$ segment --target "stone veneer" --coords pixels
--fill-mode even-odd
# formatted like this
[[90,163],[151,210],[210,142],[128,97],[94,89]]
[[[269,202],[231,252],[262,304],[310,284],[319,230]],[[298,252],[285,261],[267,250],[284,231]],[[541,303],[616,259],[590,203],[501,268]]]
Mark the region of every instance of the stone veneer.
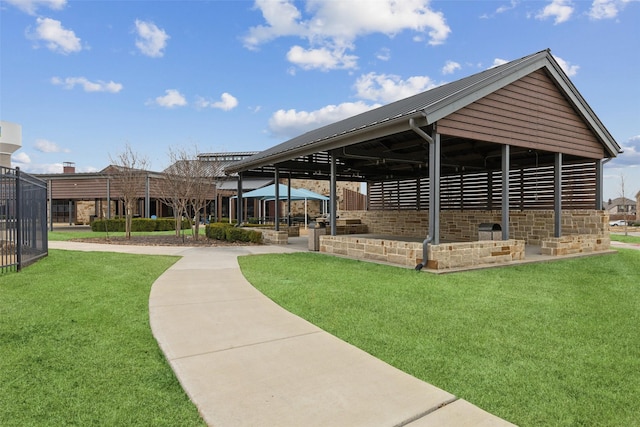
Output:
[[272,229],[260,228],[254,228],[248,227],[243,229],[253,231],[257,231],[262,233],[263,243],[268,244],[285,245],[289,244],[288,243],[289,232],[286,230],[276,231]]
[[[338,212],[341,218],[355,218],[367,225],[368,233],[409,237],[425,237],[428,230],[428,211],[395,210],[397,211],[350,211]],[[460,211],[448,210],[440,212],[440,238],[444,241],[454,241],[465,242],[478,240],[478,228],[480,223],[501,223],[501,211],[497,210],[489,211]],[[550,210],[542,211],[510,211],[510,219],[509,238],[523,240],[528,244],[540,245],[544,239],[552,238],[554,234],[554,211]],[[589,210],[567,210],[562,212],[562,229],[563,235],[593,235],[600,236],[608,234],[608,215],[605,211]]]
[[568,235],[557,238],[553,237],[543,239],[541,245],[541,254],[548,255],[556,256],[595,252],[608,250],[610,246],[610,238],[608,234],[604,235],[588,235],[582,234],[580,235]]
[[[330,182],[327,180],[316,180],[292,179],[291,184],[292,188],[303,188],[329,197],[330,191]],[[340,181],[336,184],[337,190],[337,194],[338,209],[344,206],[344,202],[342,194],[344,189],[348,189],[356,192],[360,191],[360,182],[350,182]],[[307,213],[310,220],[319,216],[322,214],[321,201],[315,200],[307,200]],[[291,201],[291,213],[295,216],[305,216],[305,201]],[[286,212],[286,201],[282,201],[282,212]],[[281,180],[281,183],[287,185],[287,180]]]
[[[485,241],[452,243],[429,246],[427,268],[439,270],[453,269],[460,267],[479,266],[497,264],[505,264],[515,260],[524,260],[525,245],[523,240],[512,240],[503,241]],[[422,262],[422,254],[423,246],[421,242],[411,242],[396,240],[341,236],[320,236],[320,252],[345,256],[357,259],[382,262],[409,267],[414,267]]]

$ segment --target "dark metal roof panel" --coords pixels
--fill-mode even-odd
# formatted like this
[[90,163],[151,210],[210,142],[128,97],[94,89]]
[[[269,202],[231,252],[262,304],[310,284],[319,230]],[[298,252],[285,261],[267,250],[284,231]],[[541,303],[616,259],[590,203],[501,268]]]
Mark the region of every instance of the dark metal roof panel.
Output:
[[[376,126],[425,114],[428,124],[432,123],[484,95],[510,83],[525,74],[529,73],[548,64],[551,57],[551,52],[547,49],[483,71],[467,77],[359,114],[308,132],[226,167],[224,173],[233,173],[267,165],[273,160],[280,159],[289,151],[293,156],[311,146],[316,146],[317,151],[323,151],[325,144],[339,137],[345,137],[358,131],[363,131]],[[564,78],[562,83],[566,85],[568,79]],[[551,64],[557,66],[553,60]],[[574,90],[573,85],[569,86]]]

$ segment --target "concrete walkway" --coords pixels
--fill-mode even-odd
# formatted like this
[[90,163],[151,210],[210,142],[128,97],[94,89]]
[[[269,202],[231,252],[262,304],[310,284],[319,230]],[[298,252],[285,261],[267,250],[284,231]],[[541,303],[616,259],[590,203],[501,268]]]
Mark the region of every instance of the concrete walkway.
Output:
[[149,305],[152,331],[182,385],[208,424],[217,427],[260,426],[406,426],[413,427],[436,426],[503,426],[512,425],[449,393],[417,379],[342,341],[281,308],[251,286],[243,277],[238,266],[237,257],[242,255],[291,252],[304,249],[303,245],[206,248],[190,248],[87,244],[68,242],[50,242],[49,247],[55,249],[113,251],[144,254],[178,255],[183,257],[153,283]]

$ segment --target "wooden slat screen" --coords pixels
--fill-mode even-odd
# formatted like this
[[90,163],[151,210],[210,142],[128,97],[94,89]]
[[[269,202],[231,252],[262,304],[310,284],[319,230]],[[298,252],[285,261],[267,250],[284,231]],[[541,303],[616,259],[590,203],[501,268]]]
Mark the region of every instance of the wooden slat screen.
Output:
[[[502,183],[500,170],[491,172],[474,172],[440,177],[440,205],[442,210],[500,210],[502,202]],[[548,210],[554,208],[554,172],[553,166],[510,169],[509,209],[521,210]],[[429,210],[429,178],[417,178],[413,179],[369,183],[368,206],[369,210]],[[595,162],[574,164],[564,164],[562,170],[562,209],[595,209],[595,197],[596,175]]]

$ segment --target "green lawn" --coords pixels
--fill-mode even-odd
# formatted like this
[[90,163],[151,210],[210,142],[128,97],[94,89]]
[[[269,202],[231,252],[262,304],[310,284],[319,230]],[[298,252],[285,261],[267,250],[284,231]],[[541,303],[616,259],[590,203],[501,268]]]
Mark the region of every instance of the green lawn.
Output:
[[636,236],[620,234],[615,234],[611,233],[610,237],[612,241],[617,241],[627,243],[636,243],[640,244],[640,237]]
[[60,426],[65,425],[88,426],[204,426],[195,406],[190,402],[166,361],[151,333],[148,316],[148,301],[151,283],[176,261],[175,257],[79,252],[51,250],[49,256],[18,273],[4,273],[0,278],[0,426]]
[[409,373],[471,402],[486,410],[521,426],[640,426],[640,336],[640,251],[621,250],[616,254],[443,275],[437,275],[311,253],[251,256],[239,258],[242,271],[251,283],[282,306],[346,341]]

